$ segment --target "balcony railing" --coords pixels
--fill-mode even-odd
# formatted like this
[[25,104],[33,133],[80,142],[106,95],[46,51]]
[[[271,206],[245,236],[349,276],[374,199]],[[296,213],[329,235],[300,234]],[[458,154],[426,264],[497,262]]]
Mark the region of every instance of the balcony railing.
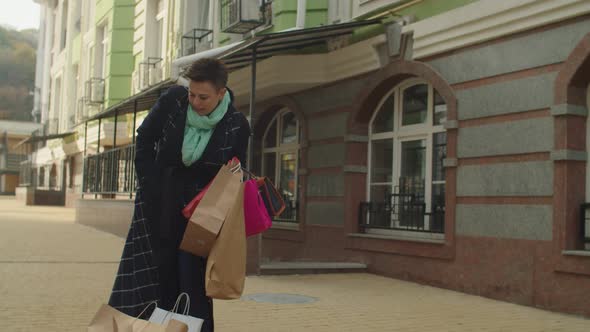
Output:
[[143,90],[161,81],[162,79],[162,68],[161,64],[163,60],[162,58],[149,57],[144,61],[139,63],[138,69],[137,78],[139,82],[137,83],[139,90]]
[[102,78],[91,78],[85,82],[85,94],[84,98],[87,105],[98,104],[103,104],[105,95],[105,80]]
[[584,250],[590,250],[590,203],[585,203],[581,205],[580,232],[580,239]]
[[285,209],[280,216],[274,218],[275,221],[284,222],[294,223],[298,223],[298,214],[297,214],[299,206],[299,202],[295,200],[291,200],[289,196],[283,194],[283,199],[285,203]]
[[243,34],[252,30],[259,26],[263,25],[265,22],[266,1],[262,0],[221,0],[221,31],[228,33],[232,33]]
[[[399,185],[395,187],[395,192],[386,196],[388,198],[382,201],[361,202],[358,211],[358,220],[360,229],[364,232],[370,229],[383,229],[435,233],[444,233],[445,205],[440,206],[434,205],[429,213],[426,210],[426,204],[424,201],[424,188],[423,181],[418,181],[412,178],[399,178]],[[442,198],[440,201],[445,202]]]
[[131,195],[135,190],[135,172],[134,165],[135,149],[134,145],[129,145],[114,149],[98,154],[87,156],[84,161],[83,188],[83,194],[105,194],[103,195],[127,194]]
[[206,29],[193,29],[186,34],[182,36],[181,42],[181,46],[182,52],[181,56],[185,56],[193,54],[210,49],[212,46],[212,35],[213,31]]

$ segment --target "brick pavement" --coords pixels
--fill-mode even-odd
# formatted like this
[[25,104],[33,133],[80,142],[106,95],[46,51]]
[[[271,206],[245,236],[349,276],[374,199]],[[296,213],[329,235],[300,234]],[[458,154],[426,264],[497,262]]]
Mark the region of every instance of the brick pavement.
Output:
[[[368,274],[334,274],[330,275],[275,276],[247,277],[245,295],[272,293],[298,294],[315,298],[316,302],[303,304],[277,304],[240,300],[215,302],[216,331],[467,331],[553,331],[590,332],[590,320],[536,309]],[[0,206],[0,331],[83,331],[100,304],[107,300],[123,243],[123,239],[91,228],[74,224],[74,209],[50,207],[25,207],[11,199],[1,198]]]

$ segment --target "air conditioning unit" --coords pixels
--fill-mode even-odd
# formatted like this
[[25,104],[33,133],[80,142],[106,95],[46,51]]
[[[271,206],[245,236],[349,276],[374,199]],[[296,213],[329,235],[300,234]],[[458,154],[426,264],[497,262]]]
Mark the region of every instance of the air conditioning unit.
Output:
[[154,85],[162,81],[162,75],[163,70],[162,66],[158,64],[159,65],[154,65],[153,67],[149,68],[149,86]]

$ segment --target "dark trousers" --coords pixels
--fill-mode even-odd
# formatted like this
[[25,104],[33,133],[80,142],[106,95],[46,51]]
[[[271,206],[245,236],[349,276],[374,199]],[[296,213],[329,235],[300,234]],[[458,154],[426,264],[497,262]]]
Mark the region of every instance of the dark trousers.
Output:
[[[190,306],[189,315],[198,318],[204,319],[201,331],[206,332],[213,331],[214,326],[213,315],[213,303],[212,299],[206,296],[205,285],[205,281],[206,259],[180,250],[178,252],[178,260],[179,294],[184,292],[188,294],[190,298]],[[180,306],[182,309],[184,306]]]

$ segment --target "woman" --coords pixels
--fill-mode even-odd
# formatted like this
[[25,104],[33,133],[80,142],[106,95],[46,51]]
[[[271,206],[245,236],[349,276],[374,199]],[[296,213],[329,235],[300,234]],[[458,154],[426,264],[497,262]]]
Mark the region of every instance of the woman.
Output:
[[213,179],[220,167],[235,156],[245,163],[250,128],[245,117],[232,106],[232,93],[226,87],[228,75],[225,65],[217,59],[201,59],[191,65],[185,75],[190,81],[188,89],[181,86],[173,86],[159,98],[137,131],[135,163],[138,183],[134,215],[109,303],[113,307],[132,316],[138,316],[149,302],[156,300],[161,308],[171,310],[179,293],[187,292],[191,300],[189,315],[204,319],[202,331],[213,331],[212,300],[206,296],[204,279],[206,263],[206,258],[191,255],[178,249],[187,222],[181,213],[182,208],[204,187]]

